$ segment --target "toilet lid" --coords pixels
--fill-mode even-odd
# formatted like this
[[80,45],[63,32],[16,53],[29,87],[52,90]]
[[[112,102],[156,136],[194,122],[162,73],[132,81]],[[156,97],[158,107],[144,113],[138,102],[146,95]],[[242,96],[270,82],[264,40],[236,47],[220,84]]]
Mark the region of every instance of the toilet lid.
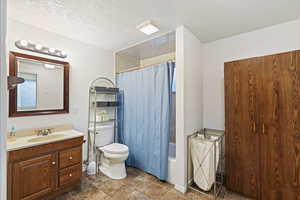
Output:
[[117,154],[121,154],[128,153],[128,147],[125,145],[117,143],[112,143],[112,144],[105,146],[101,148],[102,150],[108,153]]

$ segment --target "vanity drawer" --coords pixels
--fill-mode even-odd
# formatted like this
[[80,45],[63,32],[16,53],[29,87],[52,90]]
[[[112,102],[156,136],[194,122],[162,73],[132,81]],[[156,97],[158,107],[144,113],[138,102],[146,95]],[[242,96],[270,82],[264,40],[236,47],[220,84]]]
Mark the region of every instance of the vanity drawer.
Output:
[[82,159],[82,147],[80,146],[73,148],[62,151],[59,154],[59,163],[60,169],[70,166],[80,163],[81,163]]
[[62,187],[71,184],[75,182],[77,182],[81,180],[82,171],[82,167],[81,163],[70,167],[60,170],[59,175],[59,187]]

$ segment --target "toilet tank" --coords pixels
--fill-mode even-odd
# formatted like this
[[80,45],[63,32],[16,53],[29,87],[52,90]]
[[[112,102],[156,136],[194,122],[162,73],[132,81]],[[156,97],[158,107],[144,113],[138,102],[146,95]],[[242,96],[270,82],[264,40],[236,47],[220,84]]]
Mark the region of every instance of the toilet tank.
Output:
[[114,125],[105,125],[97,127],[97,133],[95,141],[95,145],[99,147],[101,147],[110,144],[114,142]]

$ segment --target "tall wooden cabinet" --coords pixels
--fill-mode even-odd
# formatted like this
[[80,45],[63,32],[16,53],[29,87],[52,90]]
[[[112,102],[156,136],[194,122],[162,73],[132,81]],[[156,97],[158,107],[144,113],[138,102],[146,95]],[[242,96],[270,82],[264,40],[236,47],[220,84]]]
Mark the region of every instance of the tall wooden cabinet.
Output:
[[225,110],[226,158],[227,188],[233,191],[255,199],[268,200],[292,200],[300,199],[300,51],[294,51],[285,53],[236,61],[225,63]]

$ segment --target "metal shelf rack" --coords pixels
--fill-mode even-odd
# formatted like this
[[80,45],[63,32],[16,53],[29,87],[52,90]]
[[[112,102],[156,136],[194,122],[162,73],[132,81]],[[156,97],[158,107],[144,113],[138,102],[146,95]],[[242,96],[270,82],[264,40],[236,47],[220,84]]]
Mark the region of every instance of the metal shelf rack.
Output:
[[[118,100],[117,102],[117,97],[119,90],[110,79],[103,77],[99,77],[93,81],[90,85],[89,90],[89,102],[88,125],[88,136],[87,141],[88,139],[87,154],[87,165],[89,164],[91,157],[90,159],[91,152],[97,159],[97,148],[95,144],[96,139],[97,135],[101,133],[101,126],[109,125],[113,125],[114,129],[114,141],[116,140],[117,124],[117,109],[119,105]],[[106,119],[100,119],[102,114],[103,117],[103,113],[101,114],[101,110],[106,112]]]

